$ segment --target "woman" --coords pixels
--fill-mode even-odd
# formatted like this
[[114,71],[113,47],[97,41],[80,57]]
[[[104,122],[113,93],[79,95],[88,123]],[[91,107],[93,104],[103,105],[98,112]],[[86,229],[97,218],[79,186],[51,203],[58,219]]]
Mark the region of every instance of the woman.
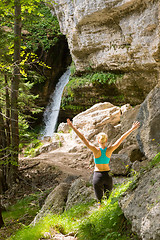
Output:
[[68,119],[67,118],[67,123],[84,143],[93,153],[94,157],[95,166],[93,178],[93,184],[95,193],[99,209],[101,206],[101,201],[104,193],[108,195],[108,194],[112,189],[112,178],[109,174],[110,169],[109,167],[109,163],[112,153],[117,149],[124,139],[132,133],[132,131],[136,130],[140,125],[139,121],[134,122],[131,128],[126,132],[113,144],[107,148],[106,145],[108,139],[107,138],[107,134],[103,133],[98,134],[97,138],[98,144],[99,142],[99,147],[97,147],[92,144],[73,126],[72,122]]

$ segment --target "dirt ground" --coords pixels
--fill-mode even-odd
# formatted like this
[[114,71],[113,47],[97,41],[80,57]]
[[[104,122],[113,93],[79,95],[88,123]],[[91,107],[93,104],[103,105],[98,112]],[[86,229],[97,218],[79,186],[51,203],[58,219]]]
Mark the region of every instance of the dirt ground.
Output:
[[[34,158],[28,157],[24,157],[22,154],[19,159],[19,171],[17,177],[16,182],[12,188],[6,192],[2,199],[2,205],[7,208],[9,205],[13,205],[16,201],[36,192],[41,192],[40,197],[37,202],[41,208],[48,194],[61,182],[65,182],[69,179],[74,179],[80,177],[86,180],[89,180],[91,176],[93,171],[93,166],[89,163],[91,163],[92,155],[88,150],[81,145],[80,149],[78,145],[73,147],[73,142],[69,141],[68,145],[64,144],[60,147],[55,150],[43,153]],[[0,230],[0,239],[6,239],[9,235],[16,230],[17,226],[16,222],[7,222],[5,227]],[[34,219],[28,219],[25,215],[23,220],[22,218],[22,223],[26,224],[26,220],[28,224]]]
[[60,183],[64,181],[69,177],[74,178],[80,177],[86,180],[89,180],[91,175],[93,171],[93,165],[91,165],[92,157],[92,153],[88,152],[87,149],[82,146],[78,149],[78,144],[76,147],[76,151],[74,148],[70,150],[69,147],[64,144],[64,147],[61,147],[55,150],[43,153],[35,157],[24,157],[22,154],[19,159],[19,172],[16,179],[17,183],[14,185],[12,189],[6,192],[7,197],[10,203],[16,200],[33,192],[42,191],[42,192],[48,189],[52,189]]

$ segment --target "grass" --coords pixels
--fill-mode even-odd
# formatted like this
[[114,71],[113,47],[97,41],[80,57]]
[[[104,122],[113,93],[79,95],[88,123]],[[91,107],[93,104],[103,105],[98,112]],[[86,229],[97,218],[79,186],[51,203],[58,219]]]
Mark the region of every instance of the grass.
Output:
[[93,201],[89,203],[85,204],[74,207],[71,210],[67,211],[60,215],[48,215],[37,223],[35,226],[27,226],[20,230],[13,236],[8,239],[17,240],[28,240],[32,239],[33,240],[37,240],[42,237],[44,237],[44,233],[47,232],[52,232],[54,228],[54,232],[61,232],[63,235],[72,231],[76,231],[78,224],[79,226],[79,221],[87,214],[89,207],[89,206],[93,205]]
[[[72,232],[76,235],[79,240],[124,240],[131,239],[131,226],[129,222],[127,222],[118,204],[118,200],[122,195],[128,188],[131,182],[124,183],[126,184],[121,185],[114,189],[111,195],[108,200],[106,199],[103,200],[102,208],[99,211],[94,201],[84,204],[77,205],[67,211],[59,215],[53,215],[51,214],[42,219],[34,226],[25,226],[9,238],[11,240],[37,240],[44,237],[45,233],[49,231],[51,235],[55,235],[52,233],[58,232],[64,234]],[[135,235],[133,239],[138,239]]]
[[37,205],[38,193],[36,193],[28,196],[23,199],[19,200],[15,205],[8,207],[6,212],[3,212],[3,216],[6,221],[15,220],[17,220],[25,214],[27,214],[31,216],[35,216],[35,215],[39,209],[38,207],[37,209]]
[[[100,211],[96,211],[92,214],[80,225],[78,233],[79,238],[77,239],[86,240],[124,240],[131,239],[131,234],[132,234],[130,230],[131,226],[129,222],[127,222],[123,214],[123,213],[118,204],[118,200],[122,195],[128,188],[131,182],[130,182],[123,184],[114,190],[108,200],[104,200],[103,202],[104,206],[103,207]],[[135,237],[135,239],[139,239],[136,236]]]
[[38,200],[39,196],[39,193],[33,193],[35,194],[31,194],[18,201],[17,202],[17,203],[8,207],[5,212],[2,213],[3,218],[5,225],[0,231],[0,239],[2,240],[6,239],[15,232],[18,230],[16,229],[20,229],[24,227],[24,224],[27,225],[32,221],[39,210]]
[[[10,232],[3,238],[0,234],[0,239],[21,240],[39,240],[40,238],[44,238],[45,233],[48,232],[52,235],[56,232],[60,233],[65,234],[72,232],[76,235],[78,240],[132,240],[130,239],[138,240],[138,237],[132,233],[131,228],[130,222],[126,220],[121,209],[118,204],[119,200],[126,190],[130,189],[132,190],[138,185],[139,174],[137,174],[132,180],[120,185],[116,185],[108,200],[104,198],[102,203],[102,207],[99,211],[94,201],[84,204],[77,205],[67,211],[64,211],[64,213],[55,215],[51,214],[42,219],[34,226],[29,225],[34,218],[37,213],[39,209],[38,204],[39,193],[32,194],[19,201],[13,206],[9,207],[6,212],[3,212],[3,216],[5,224],[8,228]],[[160,152],[155,157],[144,170],[150,169],[153,167],[159,167],[160,159]],[[5,238],[8,237],[12,234],[11,238]],[[143,175],[143,171],[142,171],[140,175]],[[3,231],[3,227],[1,230]]]
[[150,163],[149,161],[148,168],[146,169],[149,169],[159,165],[160,163],[160,151],[153,159]]

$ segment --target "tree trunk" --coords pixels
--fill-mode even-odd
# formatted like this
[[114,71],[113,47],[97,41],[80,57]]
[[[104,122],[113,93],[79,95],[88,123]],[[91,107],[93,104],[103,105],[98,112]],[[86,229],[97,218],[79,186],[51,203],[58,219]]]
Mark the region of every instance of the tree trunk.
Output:
[[5,126],[2,113],[1,108],[0,106],[0,229],[4,224],[1,211],[1,194],[5,191],[6,185],[6,181],[4,173],[4,166],[6,154],[6,139],[5,130]]
[[10,126],[11,122],[10,115],[10,98],[8,88],[8,78],[7,73],[4,74],[5,82],[5,91],[6,107],[6,113],[5,120],[6,136],[6,142],[7,146],[6,153],[7,158],[6,156],[7,165],[6,163],[3,168],[3,172],[5,177],[6,182],[5,183],[6,189],[5,189],[6,191],[11,184],[10,181],[10,169],[12,169],[11,162],[11,131]]
[[13,76],[11,84],[11,138],[12,136],[11,143],[12,148],[11,157],[11,161],[10,178],[10,182],[11,186],[14,181],[15,181],[16,175],[18,168],[18,162],[19,142],[19,138],[18,119],[18,95],[20,76],[20,57],[21,37],[21,7],[20,0],[15,0],[14,2],[15,8],[15,12],[14,31],[14,69]]
[[1,106],[0,107],[0,193],[1,195],[3,191],[5,191],[7,187],[6,184],[5,168],[6,162],[6,146],[7,148],[6,142],[5,125],[2,113]]
[[11,143],[11,139],[10,128],[10,100],[8,88],[8,78],[6,72],[4,76],[5,78],[5,87],[6,103],[6,134],[7,140],[6,138],[7,142],[7,146],[9,147]]
[[3,225],[4,227],[4,224],[2,216],[1,205],[0,206],[0,229]]

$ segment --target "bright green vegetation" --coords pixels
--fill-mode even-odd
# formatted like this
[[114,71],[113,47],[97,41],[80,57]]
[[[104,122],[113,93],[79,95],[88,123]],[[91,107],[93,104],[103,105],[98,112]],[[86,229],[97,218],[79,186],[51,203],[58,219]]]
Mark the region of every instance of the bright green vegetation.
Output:
[[[131,232],[131,225],[129,221],[125,219],[123,213],[118,204],[119,200],[126,190],[132,190],[136,187],[138,183],[139,177],[143,175],[146,170],[151,168],[160,166],[160,153],[158,153],[152,161],[148,164],[147,168],[143,169],[139,174],[134,175],[131,180],[123,184],[116,185],[110,196],[108,200],[104,198],[102,208],[98,211],[95,201],[89,202],[86,204],[81,204],[74,206],[69,210],[61,214],[53,215],[52,214],[48,215],[43,219],[38,222],[35,226],[29,226],[34,217],[37,213],[39,209],[38,200],[40,193],[32,194],[19,201],[14,205],[8,208],[6,212],[3,213],[4,220],[8,228],[12,234],[10,240],[37,240],[44,237],[44,233],[48,232],[52,235],[53,233],[58,232],[64,234],[71,232],[75,233],[79,240],[133,240],[131,239],[138,240],[137,236]],[[14,222],[14,231],[12,228]]]
[[153,159],[151,162],[150,161],[147,167],[147,169],[153,168],[153,167],[157,166],[157,168],[160,164],[160,151]]
[[24,152],[24,156],[27,157],[27,156],[36,157],[34,156],[38,155],[38,150],[42,145],[41,141],[37,139],[34,139],[26,148]]
[[32,14],[29,15],[29,18],[27,12],[24,18],[24,29],[30,34],[26,34],[26,38],[24,38],[24,43],[27,47],[28,48],[35,52],[40,46],[43,50],[46,50],[55,45],[62,34],[60,31],[59,24],[57,18],[53,16],[49,8],[44,3],[40,2],[37,6]]
[[71,75],[68,85],[67,83],[66,91],[71,95],[72,90],[75,88],[90,84],[109,84],[107,85],[115,84],[117,80],[122,78],[123,75],[121,74],[114,74],[114,73],[99,71],[101,72],[95,72],[87,73],[79,77],[71,74]]
[[[70,232],[74,232],[77,235],[78,239],[87,240],[119,240],[123,240],[132,239],[133,234],[130,229],[131,229],[130,223],[125,219],[123,214],[118,204],[119,199],[122,195],[128,188],[131,183],[130,181],[121,185],[114,189],[111,195],[108,200],[106,199],[103,200],[103,206],[99,211],[95,205],[95,202],[90,202],[86,204],[81,204],[75,206],[69,210],[59,215],[48,215],[34,226],[25,226],[9,239],[16,240],[37,240],[43,237],[45,232],[51,232],[51,236],[54,231],[66,234]],[[133,239],[138,239],[135,235]]]
[[36,193],[28,196],[23,199],[19,200],[15,205],[9,207],[6,212],[3,213],[4,218],[6,222],[12,221],[16,220],[17,222],[23,217],[21,216],[28,215],[29,218],[33,218],[39,209],[38,204],[38,198],[39,194],[37,193]]
[[[39,95],[34,93],[34,89],[37,85],[40,90],[45,80],[45,76],[41,75],[37,68],[51,68],[39,59],[40,52],[46,52],[58,42],[62,35],[60,31],[58,20],[51,12],[49,7],[41,0],[22,1],[22,26],[21,49],[21,77],[19,85],[18,107],[19,121],[20,149],[21,149],[37,138],[38,132],[30,129],[30,125],[34,122],[37,115],[38,114],[43,111],[43,108],[38,106],[37,102],[39,102]],[[13,15],[14,7],[14,0],[7,3],[4,2],[0,4],[0,19],[1,23],[0,36],[0,87],[1,95],[0,104],[4,117],[6,114],[6,101],[8,101],[8,105],[10,106],[11,98],[11,81],[13,74],[13,65],[14,43],[14,13]],[[6,91],[5,87],[7,87],[8,91],[7,95],[9,100],[6,100]],[[7,82],[5,82],[5,75],[7,78]],[[28,148],[26,152],[30,152]]]
[[35,194],[31,194],[18,201],[17,202],[17,203],[7,208],[5,212],[2,213],[5,224],[4,230],[3,228],[1,228],[0,233],[0,239],[6,240],[7,238],[7,236],[9,236],[15,232],[19,229],[24,228],[24,226],[30,224],[39,210],[38,199],[40,195],[38,194],[40,193],[33,193]]
[[[75,93],[77,94],[78,91],[80,91],[81,95],[85,103],[85,97],[90,104],[90,106],[91,106],[96,103],[97,100],[102,101],[108,97],[107,93],[103,92],[102,93],[102,89],[108,89],[108,85],[109,86],[116,85],[116,82],[121,80],[123,76],[122,74],[118,74],[107,72],[100,71],[98,72],[91,71],[91,70],[87,73],[83,74],[80,76],[75,75],[75,69],[73,64],[72,63],[71,70],[71,74],[69,82],[66,86],[62,98],[61,105],[62,109],[68,109],[78,111],[82,111],[84,110],[84,106],[74,105],[74,101]],[[92,96],[87,98],[86,94],[89,95],[89,92],[85,93],[85,88],[90,90],[91,92],[93,87],[95,93],[100,87],[101,97],[102,99],[98,99]],[[115,102],[124,101],[124,97],[121,93],[121,95],[115,95],[113,94],[112,98],[113,98]]]

